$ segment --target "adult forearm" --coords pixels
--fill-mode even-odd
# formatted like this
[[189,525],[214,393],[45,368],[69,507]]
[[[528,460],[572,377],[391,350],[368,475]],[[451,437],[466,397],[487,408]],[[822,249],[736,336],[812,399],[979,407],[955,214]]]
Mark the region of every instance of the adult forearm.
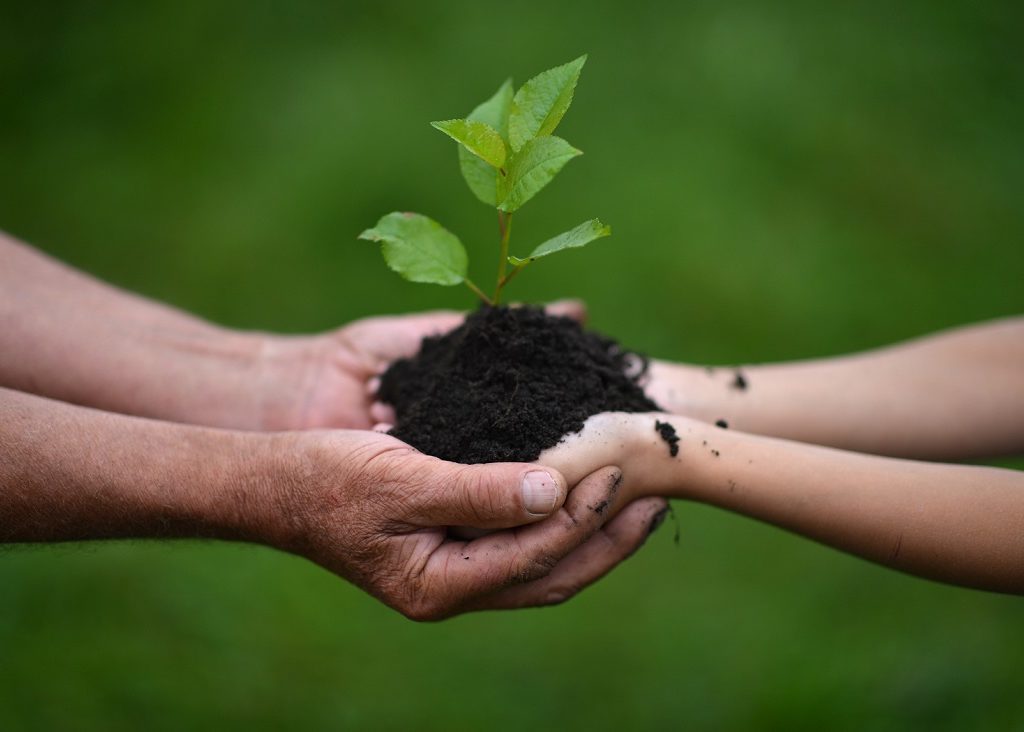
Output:
[[[616,467],[602,467],[580,481],[570,496],[564,478],[553,470],[528,464],[457,465],[426,456],[390,436],[370,431],[342,430],[263,434],[200,428],[111,414],[0,388],[0,543],[71,541],[114,538],[201,537],[254,541],[306,557],[354,583],[411,618],[431,621],[472,609],[521,607],[561,602],[608,571],[642,544],[662,507],[661,499],[634,502],[610,523],[620,475]],[[469,543],[449,537],[449,525],[498,530]]]
[[35,542],[137,537],[201,537],[255,539],[258,515],[262,512],[258,456],[264,453],[256,442],[269,439],[256,435],[193,427],[110,414],[0,388],[0,542]]
[[111,287],[0,234],[0,385],[77,404],[123,413],[204,425],[259,430],[267,406],[261,402],[260,380],[267,378],[266,338],[232,332],[174,309],[118,289]]
[[960,459],[1024,453],[1024,319],[1016,318],[954,330],[880,350],[832,359],[745,367],[705,369],[690,366],[660,363],[653,364],[652,390],[656,399],[671,411],[710,421],[724,419],[734,429],[877,454],[926,459]]

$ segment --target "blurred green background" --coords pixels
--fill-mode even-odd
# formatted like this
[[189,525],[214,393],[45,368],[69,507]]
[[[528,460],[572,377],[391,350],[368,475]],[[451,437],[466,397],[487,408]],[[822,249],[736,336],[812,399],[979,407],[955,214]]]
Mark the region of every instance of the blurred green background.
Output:
[[[595,215],[614,225],[615,237],[545,262],[512,285],[512,297],[540,301],[570,295],[588,300],[594,326],[655,355],[697,362],[736,363],[836,354],[1024,309],[1024,65],[1021,5],[1011,2],[743,2],[381,3],[349,2],[0,3],[0,227],[107,280],[232,326],[297,332],[324,329],[367,314],[472,305],[466,291],[406,284],[383,266],[377,248],[353,237],[388,210],[415,209],[438,219],[468,242],[475,279],[488,281],[495,257],[493,214],[464,190],[453,145],[426,123],[466,113],[510,74],[519,81],[589,51],[577,98],[559,132],[586,152],[516,218],[521,248]],[[889,572],[742,518],[679,502],[680,544],[669,523],[634,560],[564,607],[415,625],[303,560],[255,547],[207,543],[131,543],[4,550],[0,555],[0,730],[644,728],[829,730],[1006,729],[1024,727],[1024,605],[1017,599],[944,587]]]

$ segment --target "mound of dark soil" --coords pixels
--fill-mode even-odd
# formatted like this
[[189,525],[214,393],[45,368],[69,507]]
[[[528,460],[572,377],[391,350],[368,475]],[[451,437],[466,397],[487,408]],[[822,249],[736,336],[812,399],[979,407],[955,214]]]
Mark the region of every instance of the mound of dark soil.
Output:
[[656,411],[660,408],[644,394],[638,383],[648,367],[645,357],[621,349],[615,341],[582,329],[578,323],[566,317],[552,317],[533,307],[483,307],[467,317],[463,325],[447,334],[424,339],[419,355],[395,362],[383,376],[378,397],[395,408],[397,420],[391,434],[430,455],[457,462],[468,463],[536,460],[543,449],[556,445],[564,435],[581,430],[587,417],[604,411]]

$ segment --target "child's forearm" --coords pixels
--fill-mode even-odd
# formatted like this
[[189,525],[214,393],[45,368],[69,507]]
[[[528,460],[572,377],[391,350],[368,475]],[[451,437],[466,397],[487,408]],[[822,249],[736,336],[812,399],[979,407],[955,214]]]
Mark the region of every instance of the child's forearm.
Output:
[[992,468],[933,464],[869,456],[722,430],[705,430],[705,437],[680,446],[684,459],[674,471],[680,476],[673,495],[691,498],[760,519],[881,564],[927,578],[1001,592],[1024,593],[1024,473]]
[[706,369],[692,366],[654,362],[648,391],[666,410],[709,421],[724,419],[734,429],[871,453],[921,459],[958,459],[1024,453],[1024,318],[1014,318],[957,329],[875,351],[829,359],[747,367]]
[[[993,468],[941,465],[871,456],[746,434],[679,417],[646,415],[600,415],[587,423],[586,429],[540,457],[546,464],[559,468],[569,480],[593,464],[612,461],[622,467],[626,496],[657,495],[695,500],[759,519],[892,568],[936,580],[995,591],[1024,593],[1024,473]],[[680,438],[676,457],[654,427],[657,420],[672,424]]]

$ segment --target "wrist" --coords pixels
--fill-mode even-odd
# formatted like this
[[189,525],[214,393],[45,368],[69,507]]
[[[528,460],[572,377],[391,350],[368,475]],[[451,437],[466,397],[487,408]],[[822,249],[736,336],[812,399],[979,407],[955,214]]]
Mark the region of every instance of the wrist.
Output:
[[129,400],[126,404],[95,404],[100,408],[187,424],[226,429],[260,430],[261,404],[261,385],[264,380],[264,338],[263,334],[242,332],[204,324],[188,330],[156,329],[148,339],[138,339],[129,347],[135,358],[123,376],[122,388],[115,392],[114,399]]
[[245,335],[253,341],[252,349],[256,353],[250,397],[252,410],[243,429],[266,431],[302,430],[336,425],[325,419],[318,413],[326,407],[315,402],[319,391],[318,387],[328,376],[338,345],[327,336],[287,336],[261,333]]
[[666,412],[706,419],[707,414],[714,411],[714,406],[720,391],[714,377],[714,371],[701,367],[652,359],[649,368],[646,387],[647,394]]
[[210,515],[214,527],[233,538],[262,544],[286,551],[298,551],[307,533],[304,518],[309,502],[309,482],[317,476],[306,444],[312,436],[288,432],[229,432],[231,442],[226,459],[226,472],[213,476],[214,488],[211,492]]
[[631,487],[630,499],[651,496],[691,499],[694,494],[695,463],[708,451],[709,431],[713,429],[704,421],[667,413],[632,414],[635,426],[631,431],[632,441],[626,445],[628,452],[621,465]]
[[321,426],[310,413],[318,407],[311,401],[317,386],[330,368],[336,345],[327,336],[291,336],[252,331],[238,331],[211,326],[203,331],[183,335],[174,333],[164,334],[149,372],[161,374],[151,408],[144,406],[129,412],[178,422],[233,430],[256,431],[283,431]]
[[706,367],[652,360],[645,389],[648,394],[664,411],[714,424],[723,420],[729,427],[747,420],[753,405],[750,390],[751,378],[757,379],[758,367]]
[[150,516],[154,536],[211,538],[266,543],[266,530],[272,511],[269,505],[273,476],[270,459],[272,435],[149,422],[167,435],[152,440],[153,460],[140,464],[141,475],[128,481],[126,490],[137,497],[139,517]]

